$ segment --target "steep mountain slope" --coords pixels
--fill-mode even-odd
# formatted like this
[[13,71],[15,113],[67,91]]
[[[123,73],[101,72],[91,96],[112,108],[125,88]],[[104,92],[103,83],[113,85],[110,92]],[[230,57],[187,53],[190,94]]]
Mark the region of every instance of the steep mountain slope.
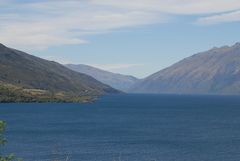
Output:
[[106,85],[105,85],[91,77],[84,74],[82,74],[73,71],[58,63],[42,59],[25,53],[14,49],[8,48],[1,44],[0,45],[0,80],[1,84],[9,84],[27,89],[36,89],[45,90],[52,93],[63,93],[67,95],[78,96],[95,95],[99,95],[104,93],[113,92],[113,93],[118,91]]
[[170,67],[160,71],[137,83],[131,90],[131,92],[138,93],[165,93],[188,94],[240,94],[240,43],[236,43],[235,45],[230,47],[226,46],[219,48],[214,48],[208,51],[197,54],[183,60],[175,64]]
[[89,75],[102,82],[112,87],[125,92],[134,84],[138,81],[138,79],[132,76],[123,75],[119,74],[113,73],[96,68],[91,66],[85,65],[79,64],[81,65],[67,64],[66,67],[75,71]]

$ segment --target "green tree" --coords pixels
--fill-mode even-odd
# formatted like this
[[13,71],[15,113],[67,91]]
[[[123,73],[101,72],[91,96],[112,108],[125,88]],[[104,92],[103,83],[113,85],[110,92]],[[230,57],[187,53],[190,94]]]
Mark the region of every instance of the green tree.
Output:
[[5,130],[5,122],[0,120],[0,145],[4,145],[6,142],[6,141],[3,136],[3,134]]
[[[0,148],[5,145],[7,141],[6,140],[4,137],[4,135],[6,124],[5,122],[0,120],[0,146],[1,146]],[[13,161],[15,159],[14,154],[10,154],[6,156],[3,156],[3,153],[2,155],[0,151],[0,161]],[[19,159],[16,160],[20,161]]]

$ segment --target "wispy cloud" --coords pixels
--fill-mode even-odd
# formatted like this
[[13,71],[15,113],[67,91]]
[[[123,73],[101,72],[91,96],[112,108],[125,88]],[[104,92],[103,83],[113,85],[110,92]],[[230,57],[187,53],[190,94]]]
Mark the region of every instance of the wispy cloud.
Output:
[[210,25],[223,23],[228,22],[233,22],[240,21],[240,10],[236,11],[228,13],[227,13],[211,16],[200,18],[198,19],[196,23],[202,25]]
[[71,59],[64,57],[62,57],[51,55],[47,56],[41,56],[41,58],[51,61],[53,61],[57,62],[61,64],[77,64],[79,63],[75,62]]
[[[222,14],[225,12],[229,12],[240,9],[240,5],[239,0],[203,0],[199,1],[195,0],[116,0],[70,0],[66,1],[62,0],[54,1],[56,0],[35,1],[23,2],[15,0],[0,0],[0,22],[0,42],[4,43],[13,47],[41,49],[51,46],[71,44],[81,44],[88,43],[86,36],[93,34],[99,34],[118,30],[119,29],[152,24],[166,23],[172,19],[170,18],[176,15],[198,15],[200,18],[197,22],[200,24],[207,23],[212,24],[221,22],[238,21],[239,19],[239,12],[233,12],[229,14]],[[201,18],[209,14],[218,14],[215,16]]]
[[124,69],[128,69],[142,66],[145,64],[92,64],[90,65],[104,70],[110,71],[114,71]]
[[122,8],[132,10],[140,10],[145,11],[166,13],[175,14],[203,14],[216,13],[229,11],[239,9],[240,5],[239,0],[130,0],[120,0],[122,1],[116,0],[92,0],[92,2],[100,5],[104,5],[113,6],[117,8]]
[[85,1],[49,1],[51,2],[31,3],[23,4],[13,3],[11,8],[9,5],[5,4],[6,8],[6,13],[1,13],[0,20],[1,21],[0,28],[0,42],[16,47],[26,47],[41,49],[51,46],[69,44],[78,44],[87,43],[86,39],[82,38],[87,35],[103,33],[117,29],[127,27],[131,27],[159,22],[165,21],[165,19],[154,14],[138,11],[131,11],[115,10],[97,6]]
[[[125,70],[134,68],[138,68],[144,66],[144,64],[136,63],[119,63],[115,64],[87,64],[89,65],[103,70],[115,72],[121,70]],[[55,61],[62,64],[79,64],[79,62],[77,62],[71,59],[64,57],[59,57],[51,55],[47,56],[45,56],[41,57],[41,58],[52,61]]]

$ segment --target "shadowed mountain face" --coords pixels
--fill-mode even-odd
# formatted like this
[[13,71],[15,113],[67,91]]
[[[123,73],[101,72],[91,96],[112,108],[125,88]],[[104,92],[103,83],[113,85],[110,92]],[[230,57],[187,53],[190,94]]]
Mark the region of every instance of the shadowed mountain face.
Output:
[[117,74],[106,71],[93,67],[86,65],[81,65],[83,64],[78,65],[68,64],[65,66],[75,71],[86,74],[93,77],[98,80],[112,87],[125,92],[129,90],[130,87],[138,81],[138,79],[132,76]]
[[48,61],[25,53],[14,49],[8,48],[1,44],[0,45],[0,82],[29,89],[38,89],[45,90],[53,92],[61,92],[70,93],[76,95],[97,95],[105,93],[118,92],[109,86],[102,83],[89,76],[75,72],[58,63],[52,61]]
[[131,92],[138,93],[151,93],[184,94],[240,94],[240,43],[238,43],[233,46],[226,46],[219,48],[214,48],[208,51],[197,54],[183,60],[169,67],[154,74],[135,84],[133,88],[131,88]]

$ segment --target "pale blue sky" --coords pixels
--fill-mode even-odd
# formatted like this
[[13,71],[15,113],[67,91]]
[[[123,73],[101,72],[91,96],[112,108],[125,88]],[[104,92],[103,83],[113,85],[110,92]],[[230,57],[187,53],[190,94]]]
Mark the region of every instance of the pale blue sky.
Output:
[[232,45],[240,40],[240,5],[239,0],[203,0],[200,2],[196,0],[133,0],[130,2],[126,0],[96,0],[42,1],[13,1],[0,0],[0,42],[12,47],[23,50],[40,57],[57,61],[61,63],[87,64],[103,68],[114,72],[133,75],[142,78],[174,63],[186,57],[201,51],[207,50],[215,46]]

